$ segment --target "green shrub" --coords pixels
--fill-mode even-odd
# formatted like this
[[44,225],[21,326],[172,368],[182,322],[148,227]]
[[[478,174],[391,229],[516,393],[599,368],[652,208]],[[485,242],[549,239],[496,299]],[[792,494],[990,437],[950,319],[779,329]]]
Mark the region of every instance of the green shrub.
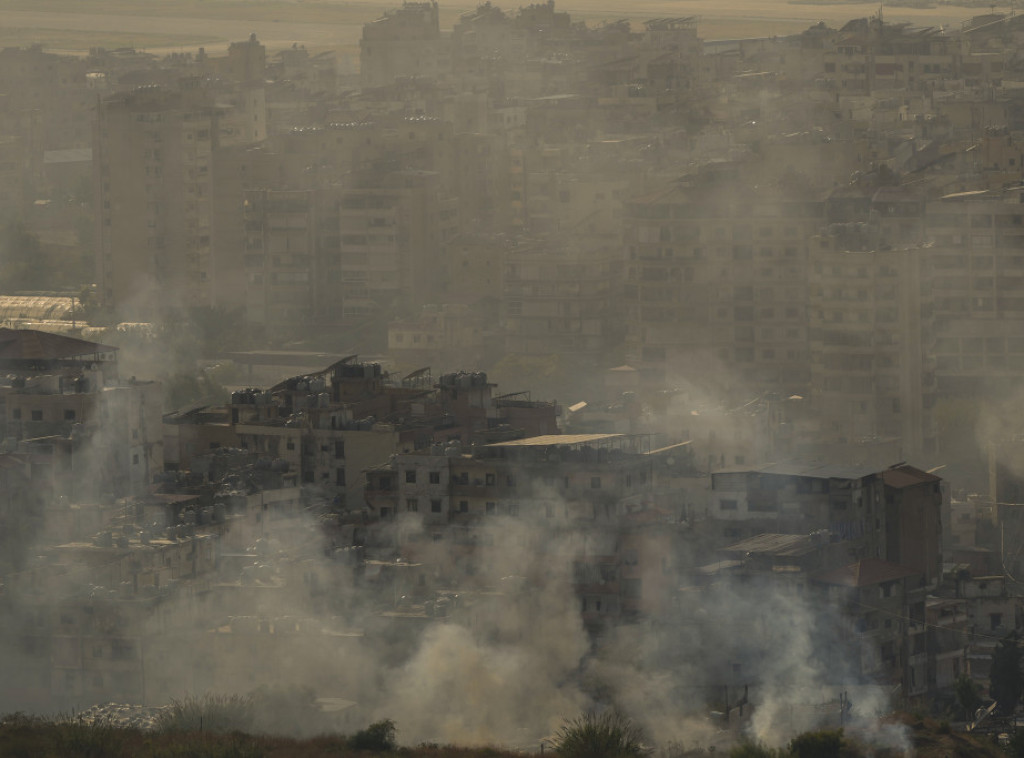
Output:
[[348,746],[352,749],[373,752],[387,752],[395,750],[397,746],[395,737],[396,729],[394,722],[389,719],[370,724],[367,728],[357,732],[348,738]]
[[839,755],[844,744],[843,729],[836,730],[825,730],[804,733],[794,738],[790,744],[790,751],[794,758],[834,758]]
[[151,752],[145,753],[152,758],[264,758],[266,752],[255,739],[242,735],[193,734],[165,735],[162,744],[156,745]]
[[783,749],[770,748],[759,742],[746,740],[729,750],[729,758],[785,758],[786,753]]
[[614,711],[607,711],[599,715],[592,712],[585,713],[573,719],[565,721],[556,734],[556,752],[565,758],[633,758],[646,754],[643,731],[629,719]]
[[86,722],[79,719],[57,720],[52,727],[53,742],[58,754],[64,758],[114,758],[123,754],[129,731],[106,722]]

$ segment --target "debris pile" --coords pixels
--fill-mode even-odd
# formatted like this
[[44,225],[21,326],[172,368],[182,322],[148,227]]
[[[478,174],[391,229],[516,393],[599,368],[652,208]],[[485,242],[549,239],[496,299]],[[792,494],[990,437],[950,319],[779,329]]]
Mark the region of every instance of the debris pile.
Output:
[[151,730],[156,728],[158,717],[165,707],[150,707],[138,705],[108,703],[88,708],[75,716],[74,720],[93,725],[102,725],[134,729]]

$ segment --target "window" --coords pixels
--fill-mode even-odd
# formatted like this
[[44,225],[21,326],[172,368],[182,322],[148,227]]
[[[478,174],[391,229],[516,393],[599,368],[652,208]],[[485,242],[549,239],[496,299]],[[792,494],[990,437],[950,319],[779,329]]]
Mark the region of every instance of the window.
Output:
[[485,482],[486,486],[494,486],[496,482],[496,478],[495,474],[491,473],[487,473],[485,476]]
[[995,630],[999,628],[1002,624],[1002,614],[997,613],[990,614],[990,630]]
[[591,478],[591,482],[590,484],[592,489],[597,489],[601,488],[601,478],[596,476]]
[[134,465],[138,465],[139,463],[139,455],[137,454],[133,454],[132,459],[133,466]]
[[429,480],[430,484],[440,484],[440,472],[434,471],[429,472]]
[[464,500],[459,502],[459,513],[467,513],[469,509],[468,506],[468,501]]
[[14,408],[12,411],[12,420],[20,420],[22,414],[20,408]]
[[637,578],[627,578],[622,580],[622,595],[626,597],[640,598],[642,594],[642,580]]
[[128,660],[134,657],[135,650],[133,642],[125,640],[117,640],[112,643],[111,650],[111,658],[114,660]]
[[415,498],[410,498],[406,500],[406,510],[409,512],[418,512],[418,500]]
[[31,410],[31,421],[43,421],[43,414],[42,410]]
[[69,421],[74,421],[76,417],[76,411],[73,409],[64,409],[64,420]]
[[336,440],[334,444],[334,458],[345,458],[345,449],[343,440]]
[[438,499],[433,499],[430,501],[431,507],[431,513],[441,513],[442,509],[442,501]]
[[738,504],[737,500],[733,499],[722,499],[719,503],[720,510],[738,510]]
[[411,468],[410,470],[406,470],[405,475],[405,479],[406,483],[416,483],[416,470]]
[[494,502],[487,502],[485,508],[486,514],[494,514],[496,506]]
[[337,468],[336,471],[336,486],[346,486],[346,477],[344,468]]

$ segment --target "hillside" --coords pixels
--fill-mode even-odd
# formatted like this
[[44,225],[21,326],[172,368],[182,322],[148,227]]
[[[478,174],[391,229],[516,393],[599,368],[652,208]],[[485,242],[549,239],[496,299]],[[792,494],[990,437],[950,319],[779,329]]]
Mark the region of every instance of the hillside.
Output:
[[[220,734],[209,732],[160,732],[67,722],[59,723],[14,714],[0,723],[0,758],[27,756],[34,758],[280,758],[364,758],[368,756],[402,756],[406,758],[525,758],[553,753],[510,751],[488,747],[463,747],[426,745],[388,749],[363,742],[367,749],[354,748],[355,740],[373,731],[373,727],[352,737],[334,735],[303,739],[249,735],[240,733]],[[990,737],[952,733],[937,722],[904,716],[890,727],[903,727],[912,744],[914,758],[1005,758],[1008,754],[996,745]],[[899,751],[865,748],[848,742],[840,754],[846,758],[897,756]],[[788,758],[789,751],[737,749],[734,754],[751,758],[761,755]],[[653,758],[685,758],[703,753],[653,751]]]

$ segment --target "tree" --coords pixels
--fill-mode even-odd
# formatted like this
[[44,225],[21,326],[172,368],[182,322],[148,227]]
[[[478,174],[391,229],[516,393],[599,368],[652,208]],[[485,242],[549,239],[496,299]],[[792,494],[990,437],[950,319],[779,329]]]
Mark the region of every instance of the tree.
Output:
[[979,688],[972,678],[966,675],[962,675],[955,681],[955,692],[958,702],[965,712],[965,721],[972,721],[977,710],[983,703],[979,694]]
[[357,732],[348,738],[348,746],[353,750],[372,752],[393,752],[397,746],[395,735],[397,730],[394,723],[390,718],[371,724],[366,728]]
[[1011,714],[1015,711],[1021,696],[1024,685],[1021,668],[1021,652],[1019,646],[1019,636],[1015,630],[998,642],[992,656],[990,683],[990,695],[998,703],[997,710],[1002,714]]
[[629,719],[614,711],[607,711],[599,715],[592,712],[587,712],[573,719],[565,721],[556,734],[556,751],[564,758],[636,758],[645,754],[643,731]]

